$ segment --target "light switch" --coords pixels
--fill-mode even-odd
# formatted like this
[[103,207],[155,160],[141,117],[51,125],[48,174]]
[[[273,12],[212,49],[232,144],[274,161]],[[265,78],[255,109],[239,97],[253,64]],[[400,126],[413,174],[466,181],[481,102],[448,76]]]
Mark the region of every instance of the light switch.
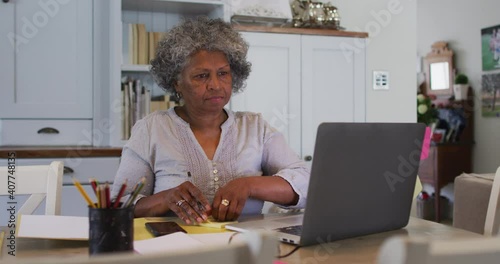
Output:
[[376,90],[389,90],[389,72],[387,71],[374,71],[373,74],[373,89]]

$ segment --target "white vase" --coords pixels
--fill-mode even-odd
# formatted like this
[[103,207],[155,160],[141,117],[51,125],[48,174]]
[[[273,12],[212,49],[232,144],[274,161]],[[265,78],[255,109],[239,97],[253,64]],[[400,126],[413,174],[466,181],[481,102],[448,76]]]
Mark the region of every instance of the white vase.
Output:
[[467,99],[467,95],[469,86],[468,84],[454,84],[453,88],[455,99],[456,100],[463,100]]

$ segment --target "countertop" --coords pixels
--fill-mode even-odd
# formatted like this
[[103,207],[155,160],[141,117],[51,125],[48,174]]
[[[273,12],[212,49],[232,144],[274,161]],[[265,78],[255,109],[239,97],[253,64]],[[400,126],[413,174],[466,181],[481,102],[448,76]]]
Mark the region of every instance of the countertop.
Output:
[[81,146],[2,146],[0,149],[0,159],[9,158],[9,153],[15,152],[15,158],[57,158],[64,157],[62,158],[83,157],[121,157],[122,148],[116,147],[103,147]]

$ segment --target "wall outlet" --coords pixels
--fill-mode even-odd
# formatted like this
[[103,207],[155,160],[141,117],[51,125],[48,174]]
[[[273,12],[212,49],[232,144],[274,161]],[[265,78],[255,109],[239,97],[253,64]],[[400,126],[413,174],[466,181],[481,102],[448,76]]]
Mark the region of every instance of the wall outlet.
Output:
[[389,90],[389,72],[387,71],[373,71],[373,89],[376,90]]

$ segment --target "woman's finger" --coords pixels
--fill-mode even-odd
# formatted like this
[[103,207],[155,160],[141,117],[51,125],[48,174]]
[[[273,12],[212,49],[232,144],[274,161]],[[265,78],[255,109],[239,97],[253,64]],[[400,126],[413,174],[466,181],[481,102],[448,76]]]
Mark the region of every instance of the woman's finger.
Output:
[[207,220],[207,214],[211,209],[210,205],[208,201],[201,191],[193,185],[193,188],[190,188],[189,191],[192,197],[193,197],[193,201],[191,205],[204,220]]
[[174,200],[173,200],[169,203],[171,203],[170,209],[182,220],[187,224],[191,224],[191,221],[189,216],[186,212],[186,211],[183,207],[186,203],[187,205],[187,201],[180,196],[177,196],[179,197]]

